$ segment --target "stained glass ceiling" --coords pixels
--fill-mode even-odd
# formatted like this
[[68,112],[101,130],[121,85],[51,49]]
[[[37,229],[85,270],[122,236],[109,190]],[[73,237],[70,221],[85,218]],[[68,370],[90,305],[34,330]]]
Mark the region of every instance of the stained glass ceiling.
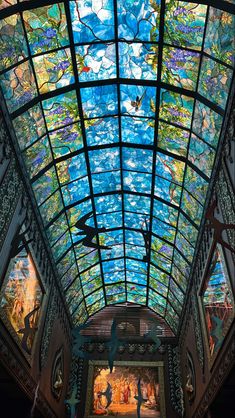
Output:
[[53,1],[9,1],[0,1],[0,84],[29,176],[69,308],[75,324],[82,322],[106,305],[129,302],[147,306],[165,319],[176,334],[178,328],[182,307],[189,282],[190,270],[232,80],[234,63],[233,57],[234,47],[235,8],[234,1],[205,1],[201,3],[170,0],[83,0],[59,2]]

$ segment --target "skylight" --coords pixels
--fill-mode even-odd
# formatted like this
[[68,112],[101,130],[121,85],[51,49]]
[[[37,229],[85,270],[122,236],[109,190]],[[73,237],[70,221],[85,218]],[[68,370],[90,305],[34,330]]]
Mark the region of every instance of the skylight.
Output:
[[122,0],[32,1],[0,0],[0,84],[29,176],[68,305],[75,324],[80,323],[107,305],[131,302],[147,306],[165,319],[176,334],[189,279],[191,266],[225,112],[233,75],[235,8],[234,3],[221,1],[218,10],[213,1],[206,1],[202,4],[172,0]]

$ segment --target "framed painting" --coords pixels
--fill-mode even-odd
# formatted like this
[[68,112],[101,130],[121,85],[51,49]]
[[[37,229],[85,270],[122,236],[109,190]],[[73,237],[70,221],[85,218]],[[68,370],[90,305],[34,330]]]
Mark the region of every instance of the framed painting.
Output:
[[37,332],[43,296],[43,290],[37,268],[31,252],[25,246],[10,262],[6,273],[0,293],[0,317],[28,359],[30,359],[30,357],[33,347],[34,340]]
[[234,304],[234,298],[223,252],[222,247],[217,244],[212,258],[209,263],[209,266],[207,270],[201,293],[201,309],[204,319],[203,326],[210,365],[212,365],[223,343],[225,337],[233,321],[235,309]]
[[[164,382],[164,375],[163,362],[135,362],[115,361],[112,373],[110,373],[108,362],[102,361],[89,361],[88,381],[85,414],[85,418],[96,418],[99,416],[116,416],[130,418],[137,417],[137,410],[139,405],[140,418],[166,418],[165,409]],[[140,394],[143,401],[139,403]]]

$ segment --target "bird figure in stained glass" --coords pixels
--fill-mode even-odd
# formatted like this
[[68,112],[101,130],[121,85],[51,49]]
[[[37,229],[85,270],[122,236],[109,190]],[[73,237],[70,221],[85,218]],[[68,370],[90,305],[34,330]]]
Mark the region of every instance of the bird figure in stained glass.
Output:
[[131,101],[132,108],[133,106],[137,112],[140,108],[142,104],[143,99],[145,94],[145,90],[141,97],[140,97],[137,95],[135,100]]
[[117,331],[116,333],[117,324],[115,318],[112,323],[111,330],[111,339],[109,343],[108,344],[109,349],[108,360],[110,371],[110,373],[112,373],[114,361],[114,358],[115,356],[120,343],[120,342],[117,337]]
[[158,324],[155,320],[151,320],[151,321],[153,324],[150,330],[145,334],[144,333],[144,338],[151,338],[154,342],[154,351],[155,351],[160,347],[161,343],[161,341],[157,335],[159,325]]
[[101,392],[100,394],[105,396],[107,400],[107,404],[105,408],[107,409],[111,403],[112,401],[112,388],[109,382],[105,391],[106,392]]
[[31,351],[28,346],[28,339],[29,337],[33,337],[37,328],[38,327],[31,327],[30,320],[30,319],[35,313],[35,312],[39,310],[40,306],[36,306],[33,310],[26,315],[24,319],[24,323],[25,327],[18,330],[17,332],[24,335],[23,336],[21,343],[22,348],[29,354],[31,353]]
[[97,249],[111,249],[111,248],[105,245],[100,245],[92,241],[95,236],[99,233],[105,232],[107,228],[103,227],[99,228],[95,228],[86,224],[87,220],[92,216],[93,212],[89,212],[78,220],[75,224],[74,226],[78,229],[82,230],[81,231],[76,233],[76,235],[85,235],[87,236],[76,243],[77,244],[81,243],[85,246]]
[[75,418],[76,416],[76,406],[80,401],[76,398],[77,390],[77,386],[75,385],[74,387],[70,398],[65,400],[64,403],[70,407],[70,418]]
[[91,325],[91,322],[84,324],[77,327],[72,331],[72,334],[74,338],[73,353],[79,357],[82,358],[87,358],[88,356],[85,352],[81,350],[81,348],[85,343],[90,342],[90,338],[88,337],[83,336],[81,333],[81,331],[87,328]]
[[140,411],[142,403],[146,402],[147,400],[148,399],[144,399],[142,395],[141,386],[141,379],[139,378],[137,386],[138,391],[138,395],[133,397],[137,400],[137,417],[140,418]]

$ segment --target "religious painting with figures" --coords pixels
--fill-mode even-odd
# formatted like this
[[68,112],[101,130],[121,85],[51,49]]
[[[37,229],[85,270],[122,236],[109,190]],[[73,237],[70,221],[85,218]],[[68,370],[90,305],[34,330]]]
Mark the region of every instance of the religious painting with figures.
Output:
[[163,383],[163,363],[123,362],[115,362],[112,374],[109,368],[104,362],[95,362],[90,362],[89,377],[92,389],[88,391],[86,412],[85,417],[110,416],[149,418],[165,418],[164,390]]
[[38,273],[36,269],[31,255],[23,248],[13,259],[11,262],[2,287],[0,295],[0,314],[2,319],[11,330],[13,335],[17,340],[24,352],[31,354],[33,343],[37,330],[41,304],[43,295]]

